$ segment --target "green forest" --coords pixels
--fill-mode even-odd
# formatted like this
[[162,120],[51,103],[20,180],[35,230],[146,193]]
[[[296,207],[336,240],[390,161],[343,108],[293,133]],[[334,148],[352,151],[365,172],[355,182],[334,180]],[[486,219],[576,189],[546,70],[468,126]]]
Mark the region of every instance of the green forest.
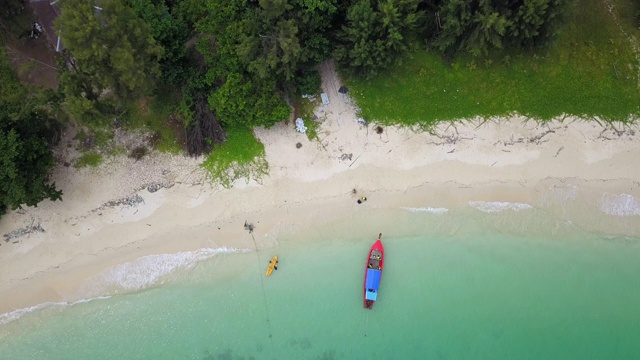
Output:
[[[427,128],[441,121],[520,114],[543,121],[568,115],[603,121],[633,121],[640,112],[639,43],[640,1],[622,0],[164,0],[58,0],[61,13],[53,25],[65,49],[57,54],[57,87],[47,88],[20,81],[20,70],[10,64],[6,50],[0,48],[0,213],[25,205],[32,206],[45,199],[58,200],[63,195],[48,178],[55,161],[52,152],[62,128],[71,124],[83,127],[98,144],[108,138],[114,123],[126,130],[143,128],[154,132],[156,150],[207,157],[202,165],[219,178],[229,166],[239,166],[238,175],[253,171],[267,172],[268,164],[258,163],[258,169],[243,170],[241,164],[254,164],[265,149],[252,135],[251,129],[288,120],[293,113],[302,117],[309,107],[300,96],[320,93],[319,63],[333,59],[367,122]],[[33,17],[23,0],[0,0],[0,28],[3,42],[27,41]],[[103,154],[89,151],[76,166],[98,165]]]

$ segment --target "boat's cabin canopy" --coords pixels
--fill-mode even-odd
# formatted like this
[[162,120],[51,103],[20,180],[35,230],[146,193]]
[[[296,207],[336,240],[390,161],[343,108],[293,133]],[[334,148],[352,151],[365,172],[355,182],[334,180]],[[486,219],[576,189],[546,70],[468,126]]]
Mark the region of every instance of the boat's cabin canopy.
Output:
[[367,269],[365,285],[365,291],[366,289],[365,297],[367,300],[371,300],[375,301],[376,300],[381,278],[381,271],[373,269]]

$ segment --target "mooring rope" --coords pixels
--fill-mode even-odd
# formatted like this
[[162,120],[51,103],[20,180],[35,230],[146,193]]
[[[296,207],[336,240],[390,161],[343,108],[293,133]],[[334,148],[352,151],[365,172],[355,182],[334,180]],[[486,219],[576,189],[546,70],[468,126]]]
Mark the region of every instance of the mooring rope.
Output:
[[369,318],[369,314],[367,311],[365,326],[365,332],[364,336],[367,337],[368,323]]
[[[269,316],[269,308],[267,299],[266,295],[266,291],[264,285],[264,277],[261,272],[260,276],[262,289],[266,313],[266,318],[269,328],[269,338],[272,343],[272,329]],[[255,238],[252,232],[250,232],[250,234],[253,240],[257,258],[259,271],[262,271],[261,260],[259,254],[259,252]]]

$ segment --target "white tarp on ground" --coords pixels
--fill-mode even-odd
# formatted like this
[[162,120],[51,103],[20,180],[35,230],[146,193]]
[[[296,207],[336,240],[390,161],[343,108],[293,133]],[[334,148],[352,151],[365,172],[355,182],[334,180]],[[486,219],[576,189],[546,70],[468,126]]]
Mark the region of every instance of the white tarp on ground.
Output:
[[324,105],[328,105],[329,104],[329,100],[328,95],[327,93],[321,93],[321,96],[322,102]]
[[301,133],[305,133],[307,129],[302,118],[297,118],[295,122],[296,126],[296,131]]

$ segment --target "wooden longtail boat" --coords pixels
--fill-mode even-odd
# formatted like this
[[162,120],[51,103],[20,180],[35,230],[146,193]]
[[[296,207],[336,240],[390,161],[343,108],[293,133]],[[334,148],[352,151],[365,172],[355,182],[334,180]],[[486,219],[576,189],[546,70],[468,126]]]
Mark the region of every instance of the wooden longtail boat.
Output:
[[367,309],[372,309],[374,304],[377,299],[382,273],[384,266],[384,248],[381,241],[382,234],[380,233],[378,238],[369,251],[366,263],[363,290],[363,306]]

